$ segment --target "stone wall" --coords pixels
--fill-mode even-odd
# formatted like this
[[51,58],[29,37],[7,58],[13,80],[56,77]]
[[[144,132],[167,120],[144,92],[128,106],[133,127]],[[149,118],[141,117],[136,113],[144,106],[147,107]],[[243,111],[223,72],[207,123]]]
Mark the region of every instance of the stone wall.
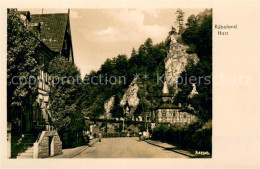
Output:
[[57,131],[53,130],[55,131],[43,131],[39,139],[35,144],[34,142],[34,158],[46,158],[46,157],[58,155],[62,154],[62,143],[58,134]]

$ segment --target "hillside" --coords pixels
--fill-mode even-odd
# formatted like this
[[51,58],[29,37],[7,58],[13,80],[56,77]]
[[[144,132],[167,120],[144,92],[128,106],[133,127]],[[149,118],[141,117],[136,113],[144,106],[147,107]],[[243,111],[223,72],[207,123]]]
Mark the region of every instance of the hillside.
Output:
[[[161,94],[163,83],[158,82],[158,76],[162,77],[164,73],[171,93],[175,93],[174,101],[176,104],[181,103],[186,108],[192,107],[195,109],[194,114],[206,121],[211,119],[212,108],[211,98],[212,96],[211,91],[212,87],[210,83],[206,85],[198,82],[190,83],[180,83],[180,78],[195,76],[206,76],[210,78],[205,80],[211,81],[212,71],[212,39],[211,35],[212,19],[212,11],[206,10],[196,16],[190,16],[182,34],[178,35],[171,31],[165,41],[158,44],[153,44],[152,40],[149,38],[141,45],[138,50],[133,49],[131,56],[129,58],[125,55],[119,55],[115,58],[109,59],[102,65],[98,71],[93,71],[84,78],[88,78],[101,75],[109,77],[114,76],[121,76],[125,77],[125,83],[119,82],[103,85],[83,85],[84,96],[82,108],[87,109],[91,116],[99,117],[106,113],[114,117],[123,117],[123,108],[127,103],[130,107],[129,114],[136,116],[140,115],[145,111],[149,111],[158,105],[160,101],[159,95]],[[148,74],[149,78],[144,78],[145,74]],[[137,73],[140,78],[135,78]],[[192,97],[188,97],[192,93]],[[114,99],[111,101],[112,95]]]

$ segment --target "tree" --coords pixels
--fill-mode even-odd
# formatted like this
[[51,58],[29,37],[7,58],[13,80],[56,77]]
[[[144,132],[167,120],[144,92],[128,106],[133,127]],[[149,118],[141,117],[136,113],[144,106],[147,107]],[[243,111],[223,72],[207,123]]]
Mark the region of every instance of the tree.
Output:
[[123,109],[120,105],[120,99],[118,95],[115,95],[114,105],[113,106],[111,110],[111,113],[113,117],[117,117],[118,118],[123,117],[123,112],[124,114]]
[[177,14],[176,21],[175,22],[178,26],[179,30],[178,31],[179,34],[181,34],[183,30],[184,20],[184,13],[181,9],[177,9],[176,13],[174,14]]
[[147,38],[147,39],[144,44],[147,50],[150,50],[152,48],[153,44],[152,39],[151,38]]
[[175,28],[172,26],[171,28],[171,32],[170,30],[169,35],[173,35],[177,33]]
[[199,26],[198,25],[196,16],[194,14],[192,15],[187,19],[187,23],[186,24],[187,28],[191,28]]
[[198,94],[191,98],[187,98],[189,94],[192,89],[192,84],[179,84],[180,91],[177,95],[175,99],[175,103],[181,103],[192,106],[194,109],[192,112],[196,114],[199,118],[205,121],[208,121],[212,119],[212,58],[212,14],[210,10],[206,10],[197,16],[193,16],[189,17],[188,21],[188,25],[181,37],[184,42],[191,47],[193,47],[194,52],[197,54],[200,60],[196,65],[192,62],[186,66],[186,71],[182,72],[181,77],[189,79],[192,76],[198,78],[196,79],[201,79],[196,85],[197,90]]
[[[39,46],[39,41],[35,37],[25,26],[23,22],[15,9],[8,10],[7,25],[7,106],[8,114],[7,112],[8,121],[12,121],[16,118],[20,118],[21,117],[20,113],[24,114],[26,109],[32,105],[32,101],[36,101],[37,91],[37,86],[36,79],[38,75],[41,66],[38,61],[37,57],[35,53],[36,50]],[[19,81],[19,79],[23,80],[21,84]],[[34,80],[29,83],[29,79]]]
[[48,71],[52,77],[52,83],[50,91],[50,109],[52,113],[52,120],[55,127],[58,131],[67,127],[71,122],[71,118],[74,113],[79,109],[82,102],[81,95],[80,81],[79,76],[80,78],[80,73],[77,67],[72,63],[67,61],[64,57],[60,56],[53,59],[49,65]]
[[[197,53],[199,57],[199,58],[204,60],[207,59],[211,59],[212,51],[212,11],[206,9],[206,10],[196,16],[193,15],[189,17],[187,23],[187,27],[182,34],[182,38],[183,42],[191,47],[193,47],[196,54]],[[207,61],[211,63],[211,60]]]
[[102,95],[98,95],[94,102],[89,108],[90,116],[96,118],[97,118],[104,114],[105,111],[104,106],[104,97],[103,99]]
[[[149,78],[146,81],[149,88],[148,94],[144,96],[144,101],[148,101],[151,102],[151,97],[150,92],[156,93],[161,91],[162,84],[157,85],[157,74],[161,75],[165,72],[164,59],[167,55],[167,49],[166,42],[162,42],[158,44],[154,45],[151,38],[147,38],[147,40],[136,50],[133,48],[130,59],[128,59],[126,55],[119,55],[116,57],[111,59],[107,59],[105,62],[97,72],[93,72],[86,76],[90,78],[93,76],[99,76],[99,74],[111,76],[124,76],[126,80],[126,84],[122,85],[123,84],[109,85],[111,84],[101,85],[94,85],[90,84],[88,85],[84,85],[82,88],[84,95],[83,103],[82,107],[90,112],[93,104],[102,106],[103,106],[103,102],[115,94],[115,103],[111,111],[113,117],[123,117],[123,108],[119,104],[122,97],[129,85],[133,80],[133,75],[137,73],[144,75],[145,73],[149,74]],[[97,96],[101,97],[103,101],[99,104],[95,104],[100,101],[96,101]],[[144,102],[141,106],[146,104],[148,102]],[[159,99],[153,98],[155,100]]]

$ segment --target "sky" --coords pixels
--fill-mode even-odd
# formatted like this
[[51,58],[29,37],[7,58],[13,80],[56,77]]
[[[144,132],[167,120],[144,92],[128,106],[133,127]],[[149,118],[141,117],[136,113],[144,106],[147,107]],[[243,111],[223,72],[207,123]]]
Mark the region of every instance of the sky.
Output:
[[[133,48],[138,49],[140,45],[144,43],[147,38],[151,38],[154,44],[158,43],[165,40],[172,26],[177,27],[174,23],[176,18],[176,8],[168,9],[133,9],[122,8],[118,9],[70,9],[70,18],[72,39],[75,65],[76,64],[81,72],[82,78],[92,70],[97,71],[107,58],[112,58],[117,56],[120,54],[125,54],[129,57]],[[29,9],[31,14],[40,13],[64,13],[68,12],[68,9]],[[186,21],[189,16],[193,14],[197,15],[198,13],[203,11],[205,9],[182,9],[184,12],[184,20]],[[25,9],[17,9],[21,11]]]

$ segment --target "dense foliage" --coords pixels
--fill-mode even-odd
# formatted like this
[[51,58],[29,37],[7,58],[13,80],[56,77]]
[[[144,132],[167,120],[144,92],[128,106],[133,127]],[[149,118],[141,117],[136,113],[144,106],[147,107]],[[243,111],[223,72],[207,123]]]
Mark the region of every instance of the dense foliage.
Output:
[[[152,105],[148,102],[158,103],[159,101],[157,96],[159,90],[161,92],[162,84],[157,85],[157,74],[164,74],[165,69],[164,66],[164,59],[167,55],[167,48],[166,42],[162,42],[158,44],[154,45],[152,41],[149,37],[139,48],[137,52],[134,48],[130,58],[125,55],[119,55],[116,57],[111,59],[107,59],[98,71],[93,71],[88,75],[86,75],[84,81],[88,81],[91,77],[100,75],[109,77],[114,76],[119,77],[125,77],[125,84],[123,78],[122,81],[114,84],[106,83],[108,84],[87,84],[83,85],[84,96],[82,107],[87,110],[93,116],[101,116],[104,112],[103,106],[105,101],[115,94],[116,103],[113,107],[111,112],[114,117],[123,117],[122,110],[120,107],[119,103],[122,98],[125,91],[134,78],[135,73],[140,75],[138,82],[140,85],[139,96],[142,96],[141,101],[147,105]],[[142,76],[146,73],[149,74],[149,78],[145,80]],[[138,111],[135,116],[142,112]],[[143,90],[147,90],[150,92],[143,92]],[[92,108],[94,103],[94,109]],[[98,102],[100,104],[95,104]]]
[[195,113],[198,117],[205,121],[212,120],[212,59],[212,10],[205,10],[205,11],[196,16],[192,15],[188,18],[186,26],[187,26],[183,33],[181,37],[184,43],[190,46],[188,52],[197,54],[200,60],[197,64],[191,63],[187,66],[185,71],[180,75],[184,79],[185,77],[189,78],[192,76],[196,77],[196,82],[195,82],[198,94],[191,98],[187,97],[192,89],[192,84],[188,83],[179,83],[179,87],[181,90],[176,97],[175,102],[178,103],[182,103],[187,106],[189,105],[195,109],[190,111]]
[[185,149],[190,149],[200,151],[205,151],[212,152],[212,133],[211,126],[207,127],[203,126],[204,123],[200,122],[197,122],[192,124],[185,128],[175,125],[177,126],[172,126],[170,127],[162,125],[153,129],[152,135],[152,139],[167,142],[177,146],[180,148]]
[[114,103],[111,110],[111,113],[113,117],[119,118],[124,116],[123,111],[123,109],[120,105],[120,100],[118,95],[115,95],[115,98]]
[[[77,67],[73,63],[68,61],[63,57],[60,56],[53,59],[49,66],[49,72],[52,77],[52,83],[50,93],[50,109],[52,113],[52,120],[56,129],[59,130],[63,129],[69,126],[74,130],[73,128],[79,128],[84,126],[84,118],[81,114],[81,98],[80,73]],[[77,78],[78,80],[80,82],[77,82]],[[76,123],[71,123],[76,121]],[[72,125],[75,124],[76,127]]]
[[[168,142],[183,148],[191,149],[199,151],[207,151],[211,152],[212,141],[212,128],[211,124],[212,116],[212,10],[206,10],[196,16],[192,15],[187,19],[186,27],[181,35],[181,42],[182,42],[189,46],[187,53],[196,53],[200,60],[197,64],[190,62],[180,77],[178,86],[180,90],[174,100],[175,103],[182,103],[185,111],[195,114],[201,121],[192,124],[185,128],[175,125],[170,127],[162,125],[154,129],[152,135],[154,140],[159,140]],[[198,94],[192,97],[188,97],[192,89],[192,83],[181,83],[181,78],[183,79],[187,78],[188,80],[191,76],[196,77],[197,81],[195,82]]]
[[[24,113],[26,109],[30,108],[37,95],[37,89],[36,78],[38,75],[40,67],[39,63],[35,54],[36,50],[40,43],[26,27],[24,23],[15,9],[8,10],[7,25],[7,87],[7,106],[8,114],[7,112],[8,121],[14,120],[21,117],[20,113]],[[31,79],[31,82],[28,81]]]
[[[85,79],[101,75],[109,77],[112,76],[124,76],[126,80],[126,83],[106,84],[99,84],[95,85],[91,84],[83,86],[85,97],[82,107],[91,111],[94,116],[101,116],[104,112],[103,106],[105,101],[114,95],[116,98],[117,103],[112,107],[112,115],[115,117],[123,116],[119,103],[124,93],[129,85],[132,81],[136,73],[140,75],[138,82],[139,90],[138,95],[140,102],[134,115],[137,116],[144,111],[150,111],[160,103],[160,99],[158,97],[161,93],[162,83],[157,84],[157,74],[161,75],[165,73],[164,59],[167,55],[170,43],[170,39],[168,36],[165,41],[154,46],[151,39],[149,38],[141,45],[138,50],[133,49],[130,59],[123,55],[119,55],[112,59],[107,59],[98,71],[94,71],[84,77]],[[187,98],[192,89],[192,84],[189,83],[179,84],[180,91],[174,100],[176,104],[178,103],[182,103],[186,109],[186,111],[192,112],[205,121],[211,120],[212,116],[212,86],[211,82],[212,74],[212,10],[206,10],[198,15],[192,15],[188,18],[185,29],[181,24],[182,29],[182,33],[179,40],[189,46],[188,53],[196,53],[200,60],[197,64],[190,62],[185,71],[180,76],[184,78],[194,76],[198,78],[204,77],[195,83],[199,94],[191,98]],[[182,25],[183,15],[183,12],[179,10],[180,19]],[[145,73],[149,73],[149,79],[144,80],[143,76]],[[172,29],[169,33],[169,35],[177,33],[173,26]],[[192,110],[188,109],[188,105],[194,108]]]

